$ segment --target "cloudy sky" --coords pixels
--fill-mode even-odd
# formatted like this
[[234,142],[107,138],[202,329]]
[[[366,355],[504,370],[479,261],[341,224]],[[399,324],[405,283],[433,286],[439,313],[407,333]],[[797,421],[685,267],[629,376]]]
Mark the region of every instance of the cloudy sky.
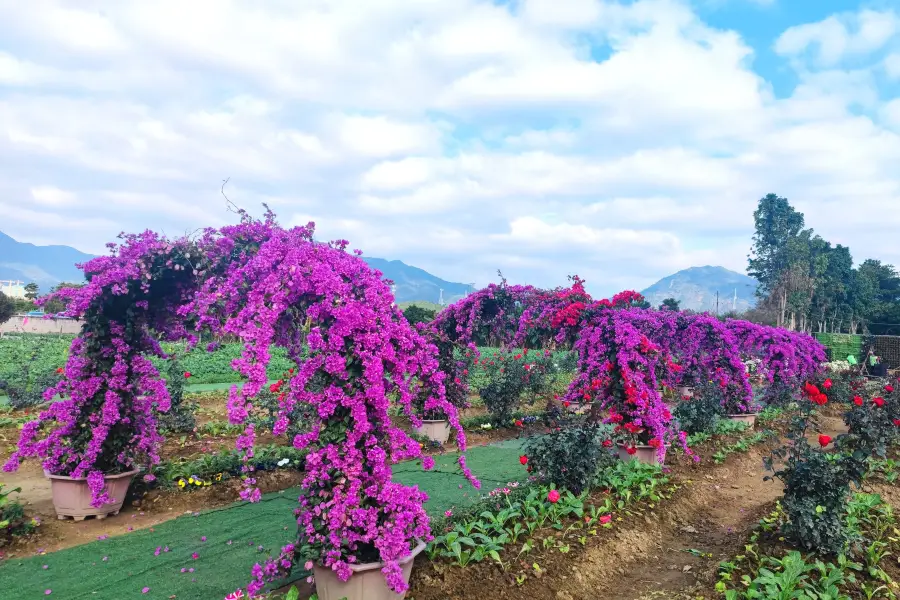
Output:
[[849,244],[857,261],[874,256],[900,265],[900,10],[896,2],[864,3],[835,0],[642,0],[630,3],[601,0],[154,0],[0,0],[0,230],[24,242],[66,244],[96,254],[122,230],[161,229],[171,236],[233,220],[219,191],[224,178],[232,201],[255,212],[267,201],[285,225],[316,221],[319,238],[345,238],[371,256],[402,260],[454,281],[488,283],[500,268],[511,281],[554,287],[576,272],[598,296],[646,285],[681,268],[712,263],[744,271],[756,201],[770,191],[789,198],[816,231],[835,243]]

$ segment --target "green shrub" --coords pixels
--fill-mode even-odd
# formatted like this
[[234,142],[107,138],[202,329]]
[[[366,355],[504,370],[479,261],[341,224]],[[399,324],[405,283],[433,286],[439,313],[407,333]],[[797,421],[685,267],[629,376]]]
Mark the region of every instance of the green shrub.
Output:
[[715,431],[718,423],[724,414],[721,402],[722,396],[718,385],[706,385],[695,389],[695,395],[692,399],[679,402],[673,412],[674,418],[678,421],[680,429],[690,434],[707,432],[711,433]]
[[[558,430],[542,436],[532,437],[526,442],[523,451],[533,472],[543,480],[577,494],[589,488],[600,470],[610,467],[617,460],[617,456],[611,451],[612,444],[606,434],[607,428],[594,424],[582,425]],[[607,447],[602,445],[607,441]]]

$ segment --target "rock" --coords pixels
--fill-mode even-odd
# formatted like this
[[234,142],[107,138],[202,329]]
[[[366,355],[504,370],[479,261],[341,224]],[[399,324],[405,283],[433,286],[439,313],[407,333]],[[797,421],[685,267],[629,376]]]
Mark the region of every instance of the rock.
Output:
[[685,526],[681,528],[682,529],[680,530],[686,533],[689,533],[694,534],[698,533],[697,529],[692,526],[688,525]]
[[685,573],[686,573],[692,570],[692,568],[690,565],[686,565],[682,568],[682,572]]

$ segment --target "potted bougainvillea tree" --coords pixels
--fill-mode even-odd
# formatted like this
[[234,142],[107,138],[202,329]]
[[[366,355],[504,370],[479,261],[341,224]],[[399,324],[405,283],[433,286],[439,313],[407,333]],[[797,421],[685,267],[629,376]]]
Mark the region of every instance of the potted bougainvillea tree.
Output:
[[159,308],[183,300],[183,293],[191,288],[192,269],[179,263],[177,257],[189,254],[189,242],[168,243],[149,233],[138,236],[125,236],[125,245],[111,256],[95,258],[82,266],[89,283],[80,289],[65,288],[41,301],[62,299],[67,306],[65,314],[82,319],[82,330],[71,346],[62,381],[44,393],[49,403],[57,394],[61,397],[40,414],[38,420],[24,424],[17,448],[4,466],[6,472],[17,469],[22,458],[41,457],[45,473],[50,480],[57,515],[79,519],[93,515],[101,518],[119,512],[130,483],[142,465],[148,467],[159,461],[158,450],[162,439],[157,430],[155,410],[168,411],[170,400],[166,385],[148,356],[165,356],[150,329],[178,334],[185,331],[184,323],[170,323],[171,314]]

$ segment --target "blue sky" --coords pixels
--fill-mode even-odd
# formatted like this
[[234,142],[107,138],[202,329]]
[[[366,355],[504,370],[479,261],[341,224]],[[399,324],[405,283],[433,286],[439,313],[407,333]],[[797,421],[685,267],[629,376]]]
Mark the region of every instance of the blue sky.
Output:
[[895,2],[767,0],[514,0],[368,0],[174,1],[91,0],[86,2],[0,0],[0,229],[23,242],[67,244],[97,254],[122,230],[157,229],[176,235],[232,221],[218,188],[227,176],[229,198],[252,211],[267,201],[288,225],[314,220],[321,238],[345,238],[371,256],[403,260],[449,280],[488,283],[499,268],[512,281],[554,287],[576,272],[598,296],[647,285],[681,268],[714,263],[743,272],[752,232],[752,212],[758,198],[772,191],[789,198],[816,231],[835,243],[848,244],[858,261],[872,256],[900,265],[900,6]]

